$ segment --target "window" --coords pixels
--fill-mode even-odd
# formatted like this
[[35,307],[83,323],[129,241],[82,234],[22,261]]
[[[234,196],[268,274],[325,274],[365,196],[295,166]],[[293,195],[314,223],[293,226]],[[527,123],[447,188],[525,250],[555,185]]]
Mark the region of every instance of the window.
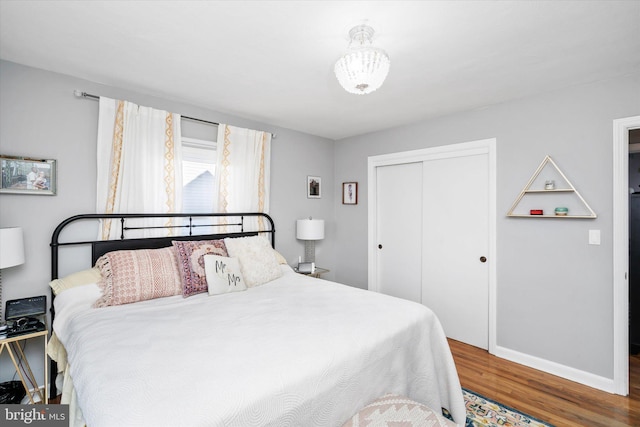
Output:
[[214,198],[213,190],[215,173],[216,157],[216,143],[211,141],[182,137],[182,142],[183,160],[182,164],[183,172],[183,189],[182,202],[183,206],[182,213],[196,213],[213,212]]

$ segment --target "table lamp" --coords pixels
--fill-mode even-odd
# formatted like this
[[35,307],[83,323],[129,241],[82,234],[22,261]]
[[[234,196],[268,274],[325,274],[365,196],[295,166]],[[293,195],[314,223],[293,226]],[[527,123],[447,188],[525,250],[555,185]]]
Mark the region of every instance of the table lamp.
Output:
[[[11,267],[23,264],[25,261],[23,235],[23,231],[21,227],[12,227],[10,228],[0,228],[0,270]],[[0,274],[0,324],[4,324],[3,317],[2,284],[1,272]]]
[[297,220],[297,227],[296,238],[305,241],[305,262],[315,262],[315,241],[324,239],[324,220],[318,219],[313,219],[310,217],[307,219],[303,219]]

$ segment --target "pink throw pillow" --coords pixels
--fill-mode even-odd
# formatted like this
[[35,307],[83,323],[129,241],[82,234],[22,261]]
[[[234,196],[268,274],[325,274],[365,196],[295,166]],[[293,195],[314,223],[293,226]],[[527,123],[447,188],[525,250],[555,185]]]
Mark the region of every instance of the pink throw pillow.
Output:
[[125,250],[109,252],[98,259],[95,266],[100,270],[101,278],[99,285],[104,294],[94,303],[94,307],[102,307],[125,304],[173,295],[179,295],[182,291],[176,256],[172,247],[158,249]]
[[182,293],[184,297],[206,292],[208,291],[204,259],[204,256],[210,254],[228,257],[227,251],[223,240],[203,240],[201,241],[173,241],[172,243],[175,249],[182,286]]

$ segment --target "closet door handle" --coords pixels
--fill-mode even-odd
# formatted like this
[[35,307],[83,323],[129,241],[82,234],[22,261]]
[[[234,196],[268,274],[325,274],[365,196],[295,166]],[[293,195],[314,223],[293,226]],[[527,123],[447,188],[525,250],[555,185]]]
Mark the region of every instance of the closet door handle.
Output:
[[479,258],[480,262],[485,263],[487,260],[488,259],[484,256],[482,256]]
[[378,247],[378,249],[382,249],[383,245],[382,247],[382,244],[379,244]]

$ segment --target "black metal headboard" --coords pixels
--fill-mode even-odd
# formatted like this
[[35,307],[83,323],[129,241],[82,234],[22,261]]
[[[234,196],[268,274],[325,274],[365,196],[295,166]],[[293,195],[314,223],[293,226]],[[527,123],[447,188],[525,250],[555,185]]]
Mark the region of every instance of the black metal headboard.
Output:
[[[271,217],[265,213],[255,212],[253,213],[208,213],[186,214],[177,213],[167,214],[83,214],[70,217],[61,222],[53,232],[51,243],[51,280],[57,279],[59,272],[59,248],[66,246],[83,246],[92,245],[92,264],[102,255],[108,252],[116,250],[135,249],[154,249],[172,246],[171,242],[175,240],[197,240],[220,239],[227,237],[236,237],[266,234],[270,236],[271,244],[275,249],[275,226]],[[110,220],[118,220],[120,224],[120,238],[113,240],[81,240],[60,242],[60,236],[63,230],[72,223],[87,220]],[[131,227],[126,224],[127,219],[147,219],[149,218],[184,218],[188,223],[177,225],[147,227],[141,226]],[[127,232],[134,230],[143,230],[145,229],[164,229],[174,231],[179,231],[176,236],[146,238],[127,238]],[[265,229],[253,230],[247,228],[244,220],[248,217],[256,217],[266,219]],[[201,234],[197,232],[199,228],[210,228],[215,227],[233,230],[216,233]],[[236,222],[225,221],[214,223],[193,222],[197,219],[204,220],[208,218],[233,218]]]
[[[59,278],[59,248],[70,246],[91,246],[91,266],[101,256],[108,252],[118,250],[155,249],[172,246],[172,241],[179,240],[201,240],[222,239],[226,237],[239,237],[266,234],[270,236],[271,244],[275,249],[275,225],[271,217],[267,213],[254,212],[246,213],[150,214],[83,214],[70,217],[61,222],[53,232],[51,243],[51,280]],[[80,240],[60,241],[60,237],[63,230],[72,224],[88,220],[111,220],[119,223],[120,238],[111,240]],[[153,226],[131,226],[127,224],[127,220],[144,219],[150,218],[183,218],[179,225]],[[168,234],[177,234],[173,236],[144,238],[127,238],[127,233],[131,234],[135,230],[147,230],[158,229],[166,230]],[[55,378],[57,374],[57,365],[52,359],[50,375],[50,396],[56,396]],[[262,220],[259,229],[253,229],[244,221],[252,216]],[[55,312],[53,304],[54,296],[52,291],[51,298],[51,321],[52,329]],[[200,234],[199,230],[209,230],[213,229],[225,230],[214,233]]]

